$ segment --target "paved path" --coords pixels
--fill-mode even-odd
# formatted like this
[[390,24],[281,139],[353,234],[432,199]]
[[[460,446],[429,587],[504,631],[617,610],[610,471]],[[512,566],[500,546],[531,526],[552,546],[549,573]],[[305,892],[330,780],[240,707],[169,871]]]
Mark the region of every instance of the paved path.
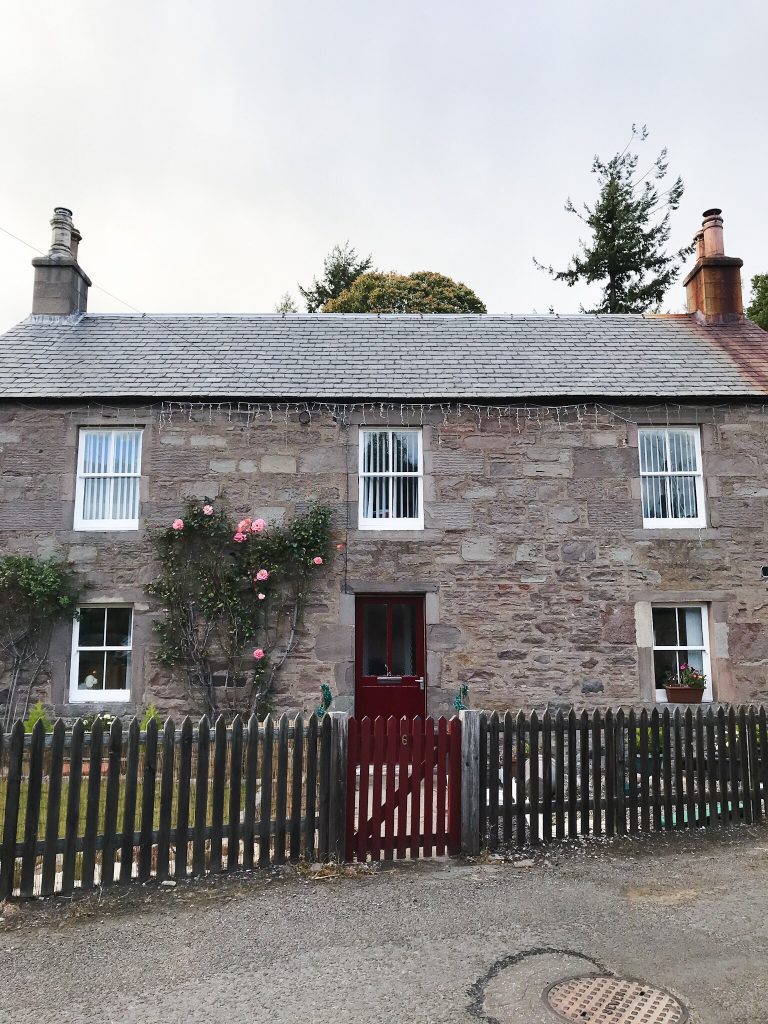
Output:
[[670,989],[691,1008],[691,1021],[712,1024],[763,1022],[768,1013],[768,828],[754,826],[719,835],[675,836],[592,844],[538,854],[533,865],[487,862],[408,863],[368,875],[321,880],[294,872],[183,886],[170,890],[135,887],[99,899],[5,907],[0,928],[0,1022],[166,1024],[303,1021],[312,1024],[360,1022],[556,1024],[541,1002],[541,991],[551,980],[601,967]]

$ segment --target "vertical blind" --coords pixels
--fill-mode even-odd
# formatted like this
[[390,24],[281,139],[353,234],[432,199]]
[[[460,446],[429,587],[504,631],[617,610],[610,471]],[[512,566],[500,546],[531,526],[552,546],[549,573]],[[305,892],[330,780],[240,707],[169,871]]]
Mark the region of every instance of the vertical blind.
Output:
[[643,515],[645,519],[698,519],[700,514],[698,487],[698,480],[701,470],[699,462],[695,430],[686,428],[662,429],[643,429],[639,433],[640,467],[641,472]]
[[81,445],[82,453],[80,475],[82,482],[82,500],[81,517],[83,521],[96,522],[137,522],[139,511],[139,491],[141,467],[141,447],[142,431],[137,429],[120,430],[86,430],[81,433]]
[[420,502],[421,480],[420,451],[420,434],[415,431],[364,431],[361,473],[362,479],[362,510],[364,519],[418,519],[421,514]]

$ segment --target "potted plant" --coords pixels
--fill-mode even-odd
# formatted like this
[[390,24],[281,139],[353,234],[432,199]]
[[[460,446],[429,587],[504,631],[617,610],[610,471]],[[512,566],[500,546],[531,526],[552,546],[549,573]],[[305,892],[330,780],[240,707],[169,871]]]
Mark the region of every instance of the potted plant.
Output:
[[665,688],[667,699],[670,703],[700,703],[703,697],[706,681],[705,675],[686,663],[679,665],[679,672],[677,676],[670,674],[665,681]]

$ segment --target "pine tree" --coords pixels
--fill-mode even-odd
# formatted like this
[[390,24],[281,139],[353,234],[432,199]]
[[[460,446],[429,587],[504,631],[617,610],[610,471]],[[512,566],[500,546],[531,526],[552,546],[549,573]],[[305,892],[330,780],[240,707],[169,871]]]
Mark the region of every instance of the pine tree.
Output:
[[325,260],[321,279],[314,278],[311,286],[307,288],[297,285],[307,305],[307,312],[317,312],[330,300],[336,298],[349,287],[362,274],[369,270],[372,265],[372,258],[370,254],[364,258],[359,258],[355,249],[346,241],[343,246],[335,245]]
[[626,148],[606,162],[596,156],[591,167],[599,182],[599,195],[593,206],[585,204],[580,211],[569,198],[565,206],[566,211],[575,214],[589,228],[592,237],[588,242],[580,241],[580,249],[564,270],[557,271],[534,260],[537,266],[571,287],[581,281],[602,284],[602,300],[590,313],[638,313],[658,308],[667,290],[678,277],[684,258],[694,251],[692,245],[668,255],[665,248],[670,236],[670,213],[678,208],[684,191],[683,181],[679,176],[668,190],[660,193],[658,183],[662,182],[668,171],[667,149],[663,149],[645,174],[637,178],[638,154],[631,151],[632,142],[644,142],[648,135],[646,125],[639,128],[633,125],[631,139]]
[[768,274],[759,274],[753,276],[751,280],[752,293],[751,302],[746,311],[746,316],[754,322],[764,330],[768,332]]

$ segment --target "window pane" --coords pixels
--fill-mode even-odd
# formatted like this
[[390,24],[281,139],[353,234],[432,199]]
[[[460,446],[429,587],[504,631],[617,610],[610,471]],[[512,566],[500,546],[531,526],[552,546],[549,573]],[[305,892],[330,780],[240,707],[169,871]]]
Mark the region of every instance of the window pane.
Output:
[[671,646],[676,646],[678,642],[676,623],[676,609],[672,608],[654,608],[652,611],[653,620],[654,646],[658,647]]
[[388,675],[387,656],[387,604],[365,604],[363,611],[363,675],[369,676]]
[[641,478],[643,510],[643,516],[647,519],[656,519],[667,518],[668,514],[667,487],[667,477],[651,476]]
[[682,519],[689,518],[697,518],[698,512],[695,477],[674,476],[669,478],[670,502],[671,500],[670,517]]
[[654,651],[654,663],[655,685],[657,689],[662,689],[670,681],[675,682],[678,678],[678,660],[679,652],[673,651]]
[[381,473],[388,470],[389,436],[387,432],[371,431],[365,431],[364,436],[363,469],[366,472]]
[[113,472],[118,473],[139,473],[140,431],[119,431],[114,434],[114,463]]
[[694,431],[669,431],[670,469],[677,472],[695,472],[697,468],[697,463]]
[[700,608],[682,608],[678,610],[679,631],[680,643],[682,645],[703,646],[703,634],[702,613]]
[[392,609],[392,655],[393,663],[391,667],[393,675],[416,675],[416,607],[412,604],[393,604]]
[[109,439],[109,432],[87,432],[80,436],[84,442],[83,471],[87,473],[108,473]]
[[100,652],[84,652],[79,655],[78,682],[78,690],[86,691],[103,689],[104,673],[104,655]]
[[418,499],[419,491],[419,479],[415,477],[395,477],[394,482],[394,509],[393,514],[395,518],[406,519],[414,519],[419,517]]
[[418,472],[418,435],[414,432],[393,432],[392,438],[393,452],[393,468],[395,472]]
[[363,491],[363,516],[369,519],[388,518],[390,514],[389,497],[389,478],[383,477],[364,477],[362,481]]
[[693,651],[683,650],[679,652],[679,664],[687,664],[700,673],[704,673],[703,651]]
[[104,647],[105,608],[80,608],[79,635],[78,643],[79,647]]
[[126,690],[129,686],[130,660],[130,652],[116,652],[108,651],[106,654],[105,665],[104,688],[108,690]]
[[660,472],[668,470],[667,464],[665,434],[664,430],[641,430],[639,436],[641,472]]
[[118,646],[129,647],[131,642],[131,626],[132,612],[130,608],[108,608],[107,613],[106,638],[106,646]]
[[109,516],[112,480],[108,477],[91,477],[84,480],[83,520],[106,520]]
[[134,477],[116,477],[111,480],[112,490],[112,510],[110,518],[114,520],[129,520],[138,518],[139,490],[139,476]]

